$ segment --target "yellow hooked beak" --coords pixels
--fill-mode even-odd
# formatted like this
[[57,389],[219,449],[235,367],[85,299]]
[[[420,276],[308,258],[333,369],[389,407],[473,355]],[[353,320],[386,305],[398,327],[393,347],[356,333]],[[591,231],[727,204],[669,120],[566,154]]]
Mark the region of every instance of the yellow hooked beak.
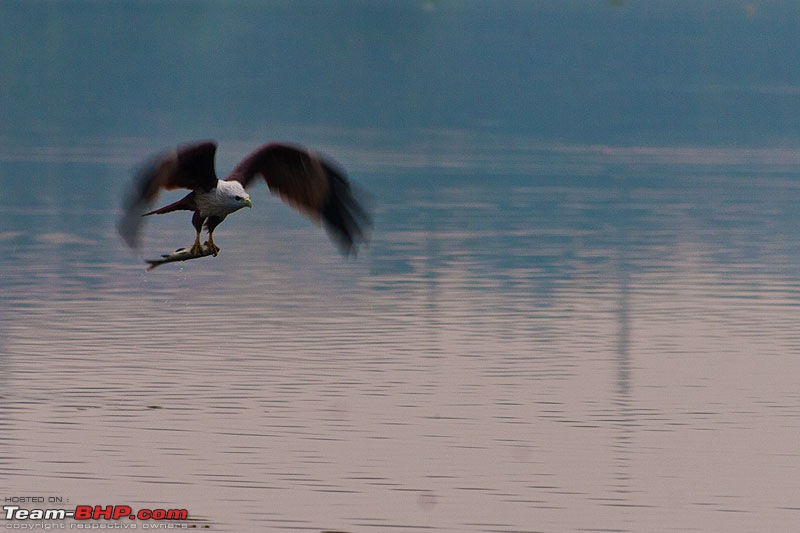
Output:
[[250,198],[246,198],[242,200],[242,202],[243,204],[250,208],[254,207]]

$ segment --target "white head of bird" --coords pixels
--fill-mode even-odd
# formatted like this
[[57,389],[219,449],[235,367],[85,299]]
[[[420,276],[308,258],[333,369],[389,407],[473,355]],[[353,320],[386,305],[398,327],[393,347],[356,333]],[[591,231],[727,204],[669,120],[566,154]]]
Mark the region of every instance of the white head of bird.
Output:
[[219,180],[216,189],[217,200],[221,206],[230,213],[234,212],[244,207],[248,207],[252,208],[252,202],[249,195],[239,181],[227,181]]

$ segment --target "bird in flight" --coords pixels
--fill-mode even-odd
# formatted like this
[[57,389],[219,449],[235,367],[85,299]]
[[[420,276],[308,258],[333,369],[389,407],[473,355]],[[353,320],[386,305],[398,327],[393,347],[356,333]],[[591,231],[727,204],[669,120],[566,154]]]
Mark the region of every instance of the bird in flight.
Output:
[[[139,244],[143,217],[185,210],[193,212],[192,221],[196,234],[193,246],[186,250],[185,258],[216,255],[220,249],[213,239],[213,231],[229,215],[245,207],[252,208],[253,204],[246,189],[261,175],[271,192],[308,217],[323,225],[342,253],[348,255],[355,252],[358,244],[365,239],[371,220],[368,212],[355,198],[353,188],[342,170],[329,160],[303,147],[280,143],[267,143],[245,157],[224,180],[218,179],[215,171],[214,158],[217,146],[212,140],[180,146],[175,150],[156,157],[140,172],[127,199],[123,216],[118,225],[119,232],[129,247],[136,248]],[[190,193],[175,202],[154,210],[150,209],[158,194],[163,190],[190,189]],[[200,238],[204,226],[208,233],[208,241],[201,245]]]

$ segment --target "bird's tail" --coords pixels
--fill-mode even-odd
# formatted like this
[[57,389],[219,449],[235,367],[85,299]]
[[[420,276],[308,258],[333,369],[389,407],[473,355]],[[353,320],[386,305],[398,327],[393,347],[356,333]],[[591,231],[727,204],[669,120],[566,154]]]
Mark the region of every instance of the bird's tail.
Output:
[[155,210],[145,213],[141,216],[147,216],[155,214],[163,214],[175,211],[182,210],[194,210],[195,208],[190,198],[192,194],[179,200],[173,203]]

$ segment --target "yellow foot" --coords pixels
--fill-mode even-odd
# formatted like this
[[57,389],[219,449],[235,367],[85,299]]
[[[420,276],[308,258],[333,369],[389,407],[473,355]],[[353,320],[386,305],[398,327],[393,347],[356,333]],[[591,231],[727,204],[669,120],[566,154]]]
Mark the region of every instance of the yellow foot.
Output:
[[209,238],[206,244],[212,249],[214,256],[218,256],[217,255],[220,250],[220,248],[214,243],[213,236],[209,233]]
[[190,251],[192,255],[196,257],[200,255],[202,251],[202,247],[198,240],[192,246]]

